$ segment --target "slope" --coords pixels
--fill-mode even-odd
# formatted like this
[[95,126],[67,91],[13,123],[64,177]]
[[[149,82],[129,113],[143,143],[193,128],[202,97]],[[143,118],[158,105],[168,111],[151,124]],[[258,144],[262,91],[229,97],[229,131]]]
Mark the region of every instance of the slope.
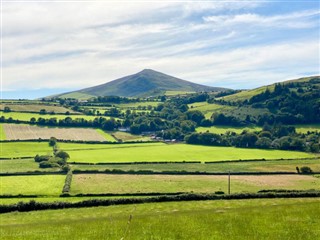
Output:
[[140,72],[118,79],[112,81],[104,84],[76,91],[58,95],[60,97],[83,95],[94,96],[108,96],[137,97],[155,96],[164,94],[167,91],[183,91],[187,92],[214,91],[219,91],[226,90],[223,88],[218,88],[206,86],[194,83],[187,81],[168,75],[150,69],[146,69]]

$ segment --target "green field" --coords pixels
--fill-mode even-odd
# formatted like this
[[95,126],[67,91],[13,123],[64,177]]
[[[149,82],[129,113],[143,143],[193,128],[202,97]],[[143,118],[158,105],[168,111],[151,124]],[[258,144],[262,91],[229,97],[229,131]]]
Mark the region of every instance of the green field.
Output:
[[296,132],[301,133],[307,133],[308,131],[311,132],[320,132],[320,124],[307,124],[303,125],[294,125],[296,129]]
[[182,91],[166,91],[164,95],[169,96],[179,95],[183,95],[192,94],[196,92]]
[[219,113],[227,111],[229,111],[236,107],[223,105],[215,104],[210,104],[206,102],[198,102],[196,103],[188,104],[189,110],[190,111],[194,110],[198,110],[202,112],[208,120],[209,119],[210,119],[213,113]]
[[73,98],[81,100],[86,100],[97,96],[90,95],[85,93],[77,92],[71,92],[73,93],[68,93],[58,96],[61,98]]
[[186,202],[155,203],[136,205],[129,205],[75,209],[52,210],[28,212],[14,212],[1,215],[1,235],[3,239],[25,240],[32,239],[134,239],[197,239],[201,240],[214,239],[228,239],[232,240],[245,239],[273,240],[294,239],[314,240],[320,238],[320,233],[318,229],[320,222],[320,199],[255,199],[253,200],[233,200]]
[[36,195],[55,196],[61,194],[64,185],[65,179],[65,175],[42,175],[40,176],[10,176],[0,177],[1,185],[1,195],[16,195],[21,194],[28,195],[32,194]]
[[0,143],[1,153],[1,157],[3,158],[7,158],[28,157],[33,157],[37,154],[41,155],[48,154],[52,154],[52,149],[53,148],[49,147],[48,142],[8,142],[4,143]]
[[[226,126],[212,126],[210,127],[200,127],[196,128],[196,131],[199,132],[205,132],[209,131],[210,133],[223,134],[227,132],[227,131],[234,132],[238,134],[241,134],[244,130],[253,132],[254,131],[261,131],[262,129],[261,127],[255,126],[240,127]],[[296,128],[296,132],[299,133],[303,133],[320,131],[320,124],[303,124],[299,125],[292,125]]]
[[151,140],[150,137],[138,135],[136,135],[126,132],[122,132],[118,131],[116,132],[112,132],[112,136],[113,135],[118,139],[124,141],[122,142],[135,141],[149,141]]
[[136,102],[134,103],[129,103],[115,104],[115,106],[116,106],[123,109],[138,108],[139,106],[142,107],[146,107],[150,106],[155,107],[159,105],[161,103],[159,102]]
[[72,169],[83,170],[97,170],[101,171],[117,169],[125,171],[134,170],[134,171],[145,170],[149,170],[157,172],[166,171],[178,171],[197,172],[195,171],[204,172],[229,172],[227,171],[236,172],[296,172],[296,167],[300,168],[304,166],[308,166],[315,172],[320,172],[320,159],[311,159],[309,160],[289,160],[267,161],[254,161],[232,162],[227,162],[210,164],[190,163],[185,163],[157,164],[121,164],[99,165],[82,165],[72,164]]
[[[88,120],[94,120],[97,116],[78,115],[71,115],[53,114],[45,114],[45,115],[33,113],[16,112],[2,113],[4,112],[0,113],[7,119],[11,117],[11,118],[15,120],[28,121],[33,117],[37,119],[36,120],[41,117],[41,118],[48,119],[53,118],[57,118],[57,120],[65,119],[66,117],[70,117],[71,119],[82,118]],[[104,118],[108,119],[111,117],[105,117]]]
[[242,127],[223,126],[222,126],[214,126],[210,127],[200,127],[196,128],[196,132],[201,132],[203,133],[209,131],[207,132],[218,134],[224,134],[229,131],[230,132],[234,132],[238,134],[240,134],[244,131],[250,131],[252,132],[257,131],[261,131],[261,127],[254,126]]
[[[93,194],[104,193],[149,193],[158,192],[164,193],[173,192],[171,193],[180,192],[213,193],[216,191],[228,192],[228,176],[211,176],[181,175],[127,175],[91,174],[74,174],[71,187],[71,194],[89,193]],[[320,179],[312,176],[300,175],[269,175],[263,176],[245,175],[239,176],[233,175],[231,178],[231,193],[252,192],[256,192],[263,189],[280,189],[303,190],[313,189],[320,190]]]
[[14,160],[0,160],[0,173],[10,173],[19,172],[38,171],[58,171],[61,169],[57,168],[39,168],[39,163],[35,162],[33,158],[32,159]]
[[[93,163],[104,162],[150,162],[154,161],[158,162],[173,161],[211,161],[255,159],[278,159],[282,158],[287,159],[303,158],[314,157],[314,155],[308,153],[292,151],[271,150],[251,149],[228,147],[216,147],[195,145],[179,144],[149,143],[137,144],[87,144],[65,143],[58,143],[59,148],[68,152],[70,156],[70,161],[75,162],[89,162]],[[46,142],[12,142],[8,143],[1,143],[2,157],[8,158],[21,157],[32,157],[38,154],[51,154],[52,151]]]
[[[61,149],[68,149],[72,162],[89,162],[93,163],[104,162],[152,162],[179,161],[177,162],[188,161],[214,161],[248,159],[278,159],[282,158],[286,159],[303,158],[315,156],[309,153],[290,151],[272,150],[248,149],[229,147],[215,147],[194,145],[178,144],[165,144],[161,143],[141,144],[106,145],[105,149],[94,149],[90,150],[90,145],[85,146],[89,149],[80,150],[86,145],[75,144],[73,144],[71,148],[68,144],[60,143]],[[74,147],[78,151],[71,151]]]
[[76,113],[72,110],[61,106],[48,105],[40,104],[35,104],[26,103],[22,104],[0,104],[0,110],[4,110],[5,107],[9,107],[12,111],[23,112],[40,112],[40,110],[44,109],[48,112],[62,113],[63,114],[67,112],[74,113]]
[[97,129],[95,130],[107,140],[105,141],[116,142],[116,139],[110,134],[100,129]]

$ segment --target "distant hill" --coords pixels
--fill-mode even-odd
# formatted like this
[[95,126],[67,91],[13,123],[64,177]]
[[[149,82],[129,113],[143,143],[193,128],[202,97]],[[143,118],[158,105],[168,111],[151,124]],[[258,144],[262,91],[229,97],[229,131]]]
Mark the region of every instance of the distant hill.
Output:
[[313,123],[320,124],[320,76],[313,76],[273,84],[268,86],[258,88],[253,90],[245,91],[224,97],[219,99],[228,102],[235,102],[243,113],[243,109],[250,107],[256,110],[268,110],[269,113],[260,117],[260,122],[267,122],[271,124],[274,122],[281,122],[286,124],[307,123]]
[[146,69],[142,71],[135,74],[120,78],[104,84],[80,90],[62,94],[56,96],[58,97],[67,98],[76,98],[83,99],[92,97],[97,96],[111,96],[134,97],[140,97],[157,96],[162,95],[169,91],[182,93],[185,92],[199,92],[204,91],[208,92],[215,91],[221,91],[228,90],[224,88],[211,87],[194,83],[184,80],[159,72],[150,69]]
[[[260,94],[266,91],[266,89],[270,89],[268,90],[273,91],[277,83],[275,83],[273,84],[249,90],[242,91],[235,94],[230,95],[220,98],[222,99],[229,102],[243,101],[248,100],[252,97],[258,94]],[[285,84],[296,83],[306,83],[310,82],[311,84],[310,80],[319,79],[319,76],[313,76],[309,77],[306,77],[297,79],[289,80],[283,82],[279,82],[282,84],[287,85]]]

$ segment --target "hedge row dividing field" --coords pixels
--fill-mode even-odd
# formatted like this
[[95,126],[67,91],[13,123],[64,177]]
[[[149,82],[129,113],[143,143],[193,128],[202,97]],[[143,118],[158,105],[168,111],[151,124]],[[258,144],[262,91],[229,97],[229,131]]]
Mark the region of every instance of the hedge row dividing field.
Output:
[[50,139],[50,137],[54,137],[58,139],[69,140],[97,141],[106,141],[111,139],[115,140],[108,134],[103,132],[104,134],[108,136],[108,140],[102,135],[102,129],[100,133],[96,129],[84,128],[64,128],[44,127],[34,126],[23,124],[2,124],[3,128],[5,132],[7,140],[14,140],[21,139],[19,140],[40,139],[38,138],[45,139]]
[[238,240],[240,235],[242,239],[271,239],[275,240],[292,239],[299,239],[312,240],[320,238],[320,233],[318,229],[320,222],[319,214],[320,214],[319,199],[259,199],[237,200],[202,201],[154,203],[102,207],[90,208],[52,210],[28,212],[14,212],[1,215],[1,236],[5,239],[23,240],[36,239],[192,239],[207,240],[209,236],[212,239],[223,239]]

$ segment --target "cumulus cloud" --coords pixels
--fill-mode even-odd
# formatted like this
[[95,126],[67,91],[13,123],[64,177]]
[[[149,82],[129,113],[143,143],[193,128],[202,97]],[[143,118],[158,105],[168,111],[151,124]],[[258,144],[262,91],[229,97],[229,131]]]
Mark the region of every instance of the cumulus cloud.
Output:
[[293,77],[299,77],[305,72],[319,73],[318,10],[304,10],[274,15],[262,15],[255,10],[264,7],[265,3],[242,1],[232,4],[225,2],[181,2],[177,1],[147,2],[67,2],[49,2],[3,3],[2,16],[2,45],[3,73],[2,90],[57,88],[77,89],[99,84],[149,68],[171,74],[184,79],[216,86],[227,86],[237,88],[253,87]]

